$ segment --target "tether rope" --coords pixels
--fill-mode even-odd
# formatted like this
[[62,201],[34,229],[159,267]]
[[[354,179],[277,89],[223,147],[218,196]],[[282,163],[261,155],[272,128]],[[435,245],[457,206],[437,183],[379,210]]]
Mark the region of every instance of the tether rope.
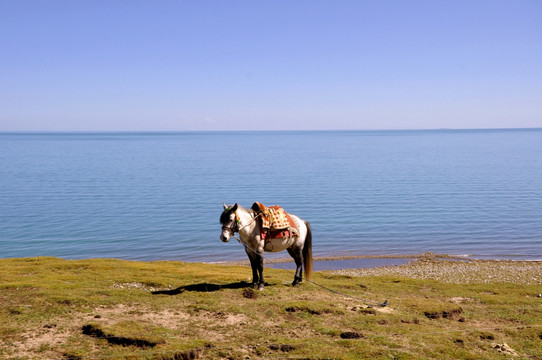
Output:
[[[363,298],[356,296],[348,294],[342,292],[325,286],[308,279],[303,279],[306,281],[316,286],[320,287],[333,293],[354,299],[361,302],[365,305],[371,307],[386,307],[388,304],[388,299],[380,303],[375,303]],[[267,261],[267,263],[275,266],[282,270],[289,272],[292,271],[281,266],[276,263],[269,260],[264,257],[263,254],[260,254],[245,244],[233,233],[233,237],[247,249],[259,256],[261,256],[264,262]]]

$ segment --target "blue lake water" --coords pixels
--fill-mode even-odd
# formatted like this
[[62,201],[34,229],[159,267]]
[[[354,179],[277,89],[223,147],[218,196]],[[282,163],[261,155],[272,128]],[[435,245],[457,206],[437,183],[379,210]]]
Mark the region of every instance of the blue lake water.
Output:
[[347,255],[412,254],[430,252],[494,258],[542,259],[542,129],[499,130],[260,132],[105,133],[0,133],[0,257],[56,256],[69,259],[105,257],[140,260],[224,261],[246,258],[242,246],[235,241],[225,244],[219,240],[220,226],[218,221],[224,202],[249,207],[255,200],[268,205],[278,204],[312,224],[314,255]]

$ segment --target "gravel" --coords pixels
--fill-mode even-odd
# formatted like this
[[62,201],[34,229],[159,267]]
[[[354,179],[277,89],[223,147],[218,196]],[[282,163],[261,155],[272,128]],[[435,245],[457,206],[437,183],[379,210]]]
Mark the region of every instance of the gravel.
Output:
[[385,275],[406,277],[420,279],[432,279],[448,283],[466,284],[485,283],[506,283],[529,284],[535,285],[542,284],[542,261],[521,261],[499,260],[451,260],[429,259],[416,259],[404,265],[382,267],[363,269],[346,269],[334,271],[330,271],[330,273],[343,275],[356,276],[381,276]]

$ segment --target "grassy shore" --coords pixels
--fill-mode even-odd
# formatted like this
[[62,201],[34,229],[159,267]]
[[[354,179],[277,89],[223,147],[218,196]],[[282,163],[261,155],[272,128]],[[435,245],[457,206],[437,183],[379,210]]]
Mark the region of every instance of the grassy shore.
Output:
[[[364,359],[542,359],[542,266],[541,262],[457,261],[422,258],[405,265],[372,269],[316,272],[312,280],[326,288],[306,282],[295,289],[290,286],[294,274],[288,271],[266,268],[267,286],[263,292],[254,291],[246,284],[251,272],[246,266],[171,262],[142,262],[99,259],[67,261],[55,258],[0,259],[0,358],[15,359]],[[376,304],[388,299],[388,306],[379,308]]]

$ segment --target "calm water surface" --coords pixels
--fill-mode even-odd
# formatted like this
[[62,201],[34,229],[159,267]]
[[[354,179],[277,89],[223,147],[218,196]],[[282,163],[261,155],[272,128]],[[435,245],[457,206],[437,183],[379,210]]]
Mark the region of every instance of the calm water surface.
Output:
[[152,260],[219,261],[245,258],[244,249],[235,240],[225,245],[219,241],[220,226],[218,219],[224,202],[249,207],[254,201],[279,205],[310,222],[314,231],[314,255],[412,254],[427,252],[472,255],[476,257],[542,259],[542,129],[518,130],[286,132],[148,133],[6,133],[0,134],[0,257],[56,256],[70,259],[103,257]]

